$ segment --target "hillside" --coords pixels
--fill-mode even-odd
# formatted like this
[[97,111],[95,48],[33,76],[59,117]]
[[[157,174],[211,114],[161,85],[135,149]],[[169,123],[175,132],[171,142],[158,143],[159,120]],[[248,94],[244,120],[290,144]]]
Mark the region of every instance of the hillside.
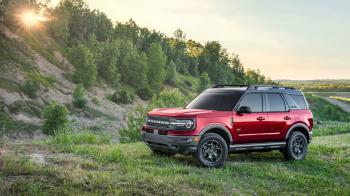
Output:
[[[103,13],[96,10],[91,10],[84,1],[63,0],[53,9],[43,2],[19,0],[17,1],[5,1],[0,4],[0,58],[0,67],[2,71],[0,75],[1,134],[26,137],[42,137],[41,131],[43,124],[43,109],[51,103],[55,102],[66,107],[69,112],[69,125],[73,130],[88,129],[112,134],[114,138],[118,139],[118,130],[126,125],[127,114],[137,105],[145,105],[151,98],[164,90],[179,89],[183,96],[192,97],[213,84],[220,83],[273,83],[270,79],[260,74],[259,70],[245,70],[237,54],[231,54],[216,41],[209,41],[204,44],[186,38],[185,34],[180,29],[176,30],[173,36],[167,36],[158,31],[140,27],[132,20],[125,23],[118,22],[114,25],[112,21]],[[80,99],[83,105],[77,107],[75,99]],[[79,90],[81,98],[76,98],[75,92]],[[39,21],[28,21],[38,17]]]

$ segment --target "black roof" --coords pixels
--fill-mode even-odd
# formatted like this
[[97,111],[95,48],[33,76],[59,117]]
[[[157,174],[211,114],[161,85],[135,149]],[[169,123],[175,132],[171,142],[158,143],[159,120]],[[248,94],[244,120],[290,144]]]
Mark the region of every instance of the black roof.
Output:
[[204,92],[223,93],[235,92],[239,91],[246,92],[244,91],[251,92],[259,92],[278,93],[282,93],[299,95],[303,95],[303,93],[299,90],[296,89],[292,87],[287,87],[271,85],[216,85],[211,88],[208,89]]

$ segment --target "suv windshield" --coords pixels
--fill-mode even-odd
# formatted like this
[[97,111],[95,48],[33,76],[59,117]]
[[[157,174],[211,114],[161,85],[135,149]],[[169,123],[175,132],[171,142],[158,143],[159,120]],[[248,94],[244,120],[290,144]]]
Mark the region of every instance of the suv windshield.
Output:
[[245,91],[233,91],[231,92],[214,92],[216,93],[210,92],[205,92],[196,97],[195,99],[186,106],[186,108],[191,109],[215,110],[218,111],[232,111],[239,99]]

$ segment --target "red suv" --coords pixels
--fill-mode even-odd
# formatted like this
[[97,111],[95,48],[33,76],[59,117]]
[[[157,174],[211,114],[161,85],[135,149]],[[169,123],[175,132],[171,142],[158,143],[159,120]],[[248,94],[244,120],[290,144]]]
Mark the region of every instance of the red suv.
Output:
[[302,92],[293,88],[286,87],[255,85],[244,86],[226,85],[217,85],[212,88],[206,90],[198,96],[184,108],[169,108],[155,109],[149,112],[144,126],[141,131],[143,140],[150,148],[154,153],[163,155],[186,154],[193,154],[200,165],[207,167],[222,167],[229,153],[234,152],[261,151],[280,150],[287,160],[302,160],[306,156],[308,144],[311,142],[312,136],[313,117],[306,100]]

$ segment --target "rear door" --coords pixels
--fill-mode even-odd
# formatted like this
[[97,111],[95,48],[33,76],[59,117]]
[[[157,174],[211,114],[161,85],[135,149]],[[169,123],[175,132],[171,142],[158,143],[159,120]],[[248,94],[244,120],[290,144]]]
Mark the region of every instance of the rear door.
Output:
[[266,124],[267,128],[267,132],[269,135],[269,139],[273,141],[280,140],[284,140],[283,134],[292,122],[292,121],[294,117],[293,113],[291,112],[282,94],[276,93],[264,93],[264,98],[265,106],[264,111],[266,111],[268,119]]
[[236,108],[236,110],[243,106],[247,106],[251,108],[252,113],[239,114],[236,112],[234,112],[233,117],[233,131],[237,133],[238,139],[237,143],[246,143],[264,141],[265,135],[268,129],[266,125],[267,119],[267,114],[263,110],[263,100],[262,93],[246,93],[242,98],[240,102]]

